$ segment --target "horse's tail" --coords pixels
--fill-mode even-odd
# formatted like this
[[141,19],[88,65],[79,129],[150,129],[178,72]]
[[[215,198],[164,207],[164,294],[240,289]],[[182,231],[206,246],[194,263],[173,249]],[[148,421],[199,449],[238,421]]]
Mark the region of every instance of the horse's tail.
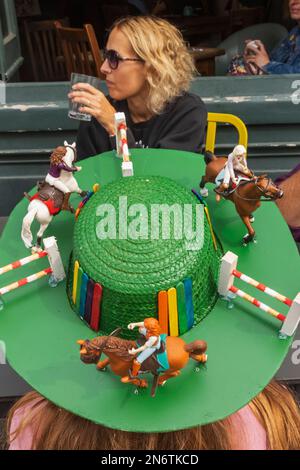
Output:
[[32,246],[33,237],[30,228],[33,221],[37,213],[37,208],[33,207],[32,209],[28,210],[28,212],[24,218],[23,219],[21,235],[21,237],[26,247],[27,248],[31,248]]
[[211,151],[205,150],[204,154],[204,158],[206,165],[207,165],[217,158]]
[[207,349],[207,343],[203,340],[196,340],[191,343],[187,344],[186,344],[184,348],[186,352],[188,352],[190,357],[195,360],[199,362],[206,362],[207,360],[207,356],[205,353]]

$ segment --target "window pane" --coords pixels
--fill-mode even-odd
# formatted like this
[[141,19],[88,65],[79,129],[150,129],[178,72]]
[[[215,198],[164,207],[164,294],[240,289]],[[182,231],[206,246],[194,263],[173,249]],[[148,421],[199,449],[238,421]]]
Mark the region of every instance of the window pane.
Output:
[[3,37],[6,37],[8,34],[9,33],[8,28],[7,16],[5,7],[4,2],[1,1],[0,4],[0,18],[2,31]]

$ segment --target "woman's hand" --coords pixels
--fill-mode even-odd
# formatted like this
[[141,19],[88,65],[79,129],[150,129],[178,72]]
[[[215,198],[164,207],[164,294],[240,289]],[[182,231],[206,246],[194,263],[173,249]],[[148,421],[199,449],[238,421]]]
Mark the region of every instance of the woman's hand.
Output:
[[80,112],[87,113],[94,117],[101,125],[105,128],[109,135],[113,135],[115,133],[114,116],[116,112],[115,108],[111,105],[103,93],[94,87],[89,84],[85,83],[78,83],[72,86],[72,90],[67,96],[74,102],[82,104],[82,107],[80,108]]
[[[270,61],[269,55],[268,54],[263,43],[261,41],[257,40],[255,42],[257,46],[258,47],[256,47],[250,43],[247,43],[244,56],[246,61],[246,62],[255,64],[259,67],[261,68],[268,64]],[[250,50],[254,54],[248,54]]]

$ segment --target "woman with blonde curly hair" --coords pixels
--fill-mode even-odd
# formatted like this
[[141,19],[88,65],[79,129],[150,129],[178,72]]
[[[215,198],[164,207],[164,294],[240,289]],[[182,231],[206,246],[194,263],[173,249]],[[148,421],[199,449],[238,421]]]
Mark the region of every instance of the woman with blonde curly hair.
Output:
[[204,139],[207,114],[204,104],[199,97],[188,92],[195,70],[192,58],[184,42],[181,34],[173,25],[162,19],[149,16],[138,17],[127,17],[116,21],[112,27],[104,52],[104,62],[101,69],[106,78],[106,83],[109,93],[108,97],[88,84],[75,84],[69,98],[82,105],[81,111],[92,116],[91,122],[81,122],[77,139],[78,156],[82,159],[115,148],[114,127],[114,115],[117,111],[125,113],[128,128],[127,135],[129,147],[164,148],[200,152]]

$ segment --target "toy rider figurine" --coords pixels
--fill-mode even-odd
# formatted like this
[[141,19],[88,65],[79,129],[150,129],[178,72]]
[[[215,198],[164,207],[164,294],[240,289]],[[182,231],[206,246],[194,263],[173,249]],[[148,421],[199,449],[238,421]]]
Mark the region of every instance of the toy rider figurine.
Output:
[[[139,354],[133,362],[133,367],[131,373],[132,376],[137,376],[143,362],[148,358],[156,351],[160,349],[161,345],[160,330],[160,326],[158,320],[154,318],[146,318],[143,322],[135,323],[131,323],[128,325],[128,329],[132,330],[136,327],[140,328],[139,329],[139,333],[145,336],[147,340],[144,345],[137,349],[133,348],[129,350],[129,354],[134,355]],[[124,377],[121,381],[128,381],[129,377]]]
[[248,168],[246,160],[246,155],[247,153],[245,147],[242,145],[237,145],[234,149],[232,153],[228,155],[228,158],[224,168],[221,171],[216,178],[217,192],[216,200],[219,202],[221,198],[220,194],[226,191],[229,187],[230,181],[236,185],[238,181],[234,172],[237,171],[245,175],[252,178],[253,174]]
[[68,207],[69,200],[71,193],[68,187],[64,183],[61,179],[61,171],[71,172],[73,173],[81,170],[81,167],[73,166],[68,166],[63,160],[66,154],[66,147],[60,146],[55,149],[50,158],[50,168],[45,180],[49,185],[53,186],[63,193],[64,193],[64,199],[62,207],[62,210],[68,210],[69,206]]

